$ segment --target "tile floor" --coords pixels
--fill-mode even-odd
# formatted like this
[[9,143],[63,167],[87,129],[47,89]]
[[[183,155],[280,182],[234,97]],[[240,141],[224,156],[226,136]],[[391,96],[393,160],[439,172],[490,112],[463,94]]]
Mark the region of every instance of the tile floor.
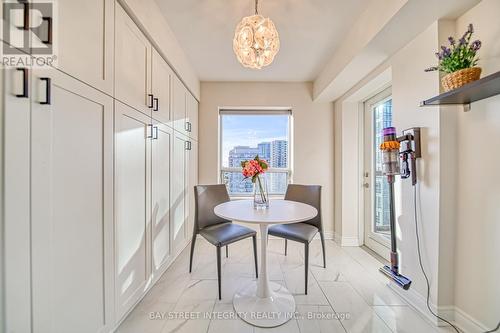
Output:
[[283,240],[273,239],[269,240],[268,255],[270,279],[285,285],[293,293],[297,306],[297,317],[279,327],[270,329],[253,327],[236,317],[232,304],[232,297],[237,289],[254,279],[253,252],[250,238],[229,246],[229,258],[222,258],[222,300],[217,300],[216,249],[204,240],[197,241],[192,274],[188,274],[189,246],[185,249],[158,282],[118,328],[117,333],[197,333],[206,332],[223,333],[228,332],[249,333],[268,332],[305,333],[328,332],[448,332],[448,330],[435,328],[385,284],[385,278],[377,271],[381,264],[362,248],[342,248],[330,240],[326,240],[327,268],[323,268],[320,241],[311,242],[310,256],[309,293],[304,296],[304,258],[302,245],[294,242],[289,242],[288,256],[283,255]]

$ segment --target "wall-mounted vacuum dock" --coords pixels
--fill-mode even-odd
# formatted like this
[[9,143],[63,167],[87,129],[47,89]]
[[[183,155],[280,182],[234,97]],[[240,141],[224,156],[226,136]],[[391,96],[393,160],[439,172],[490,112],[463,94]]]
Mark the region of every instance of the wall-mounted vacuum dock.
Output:
[[411,128],[403,131],[403,135],[398,137],[395,127],[389,127],[382,130],[383,141],[380,147],[383,157],[383,173],[387,178],[389,186],[389,207],[390,211],[389,216],[390,220],[391,240],[391,266],[385,266],[380,269],[381,272],[405,290],[408,290],[411,284],[411,280],[399,273],[397,247],[396,240],[394,190],[395,177],[399,175],[403,179],[411,178],[413,187],[417,182],[416,159],[421,157],[420,132],[420,127]]

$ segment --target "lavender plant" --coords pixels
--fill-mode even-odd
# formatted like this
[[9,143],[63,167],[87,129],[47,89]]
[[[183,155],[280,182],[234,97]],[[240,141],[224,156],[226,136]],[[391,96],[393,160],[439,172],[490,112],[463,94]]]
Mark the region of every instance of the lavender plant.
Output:
[[474,32],[473,24],[469,24],[468,29],[458,41],[458,42],[451,36],[448,38],[449,46],[441,46],[440,51],[435,54],[439,60],[439,65],[425,69],[426,72],[434,71],[438,70],[447,73],[452,73],[462,69],[474,67],[477,65],[479,58],[477,57],[477,53],[481,47],[481,40],[476,40],[471,43],[471,39]]

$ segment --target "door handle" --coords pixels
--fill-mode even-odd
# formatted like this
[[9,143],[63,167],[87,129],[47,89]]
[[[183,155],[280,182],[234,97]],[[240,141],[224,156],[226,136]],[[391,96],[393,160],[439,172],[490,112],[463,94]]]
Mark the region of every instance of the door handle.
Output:
[[158,111],[159,109],[159,102],[158,98],[153,98],[153,111]]
[[23,83],[22,94],[17,94],[16,97],[21,98],[25,98],[29,97],[28,94],[28,78],[29,80],[28,73],[29,75],[28,70],[27,68],[17,68],[17,71],[22,71],[23,73]]
[[47,22],[47,38],[46,40],[42,40],[42,43],[47,44],[52,44],[52,23],[52,17],[42,17],[42,22],[45,21]]
[[153,126],[152,129],[152,139],[158,139],[158,128],[157,126]]
[[45,81],[46,83],[45,90],[45,94],[46,96],[45,101],[40,102],[40,104],[45,105],[51,105],[51,78],[45,77],[40,78],[41,81]]
[[188,132],[191,132],[192,130],[192,126],[191,122],[188,122]]
[[153,102],[154,98],[153,94],[148,94],[149,101],[148,102],[147,107],[149,108],[153,108]]
[[190,141],[186,141],[185,144],[185,150],[189,150],[187,151],[191,150],[192,146]]
[[363,187],[367,189],[368,188],[370,187],[369,183],[363,183]]
[[23,9],[23,27],[20,27],[18,28],[26,31],[29,30],[29,21],[30,23],[29,14],[29,1],[28,3],[27,1],[23,3],[24,8]]

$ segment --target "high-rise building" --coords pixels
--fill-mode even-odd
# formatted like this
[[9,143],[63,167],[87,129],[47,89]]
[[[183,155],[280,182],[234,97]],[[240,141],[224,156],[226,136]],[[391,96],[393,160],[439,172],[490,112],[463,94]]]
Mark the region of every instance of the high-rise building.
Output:
[[258,149],[259,153],[258,154],[260,158],[265,160],[268,162],[270,162],[271,154],[271,143],[269,142],[258,143]]
[[287,168],[288,156],[288,141],[284,140],[274,140],[271,144],[271,167],[276,168]]
[[[253,159],[257,155],[259,154],[259,148],[255,148],[247,146],[236,146],[229,152],[228,163],[229,167],[237,168],[241,167],[241,162],[247,160]],[[226,174],[225,179],[228,185],[228,191],[231,193],[251,193],[253,190],[253,185],[250,179],[245,180],[241,172],[231,172]]]

